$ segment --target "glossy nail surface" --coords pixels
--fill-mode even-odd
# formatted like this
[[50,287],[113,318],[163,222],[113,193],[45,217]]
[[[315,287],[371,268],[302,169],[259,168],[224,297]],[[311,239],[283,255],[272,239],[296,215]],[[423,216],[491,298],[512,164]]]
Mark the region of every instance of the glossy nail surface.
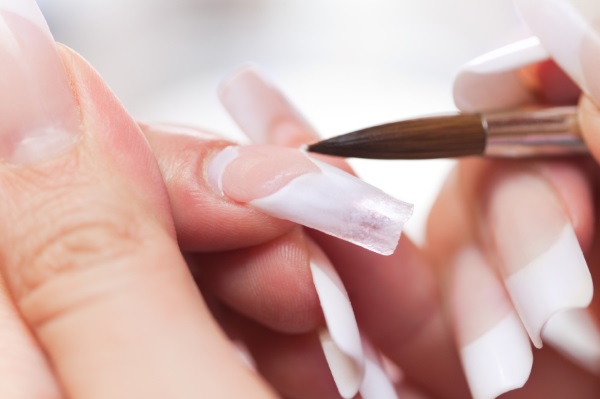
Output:
[[298,150],[271,146],[250,146],[246,147],[229,147],[213,157],[208,167],[207,175],[210,184],[223,194],[235,201],[248,204],[272,216],[292,221],[324,232],[382,254],[391,254],[396,247],[404,224],[412,213],[412,205],[397,200],[379,190],[340,170],[310,157]]
[[515,2],[527,25],[540,40],[543,46],[547,49],[554,59],[571,77],[582,89],[600,104],[600,77],[597,72],[600,68],[600,3],[596,0],[516,0]]
[[452,317],[463,368],[474,399],[493,399],[508,391],[522,387],[528,379],[532,367],[533,357],[529,339],[521,323],[499,278],[477,249],[474,247],[463,250],[456,258],[451,270],[451,279],[450,294],[452,306]]
[[352,307],[346,291],[337,273],[325,255],[315,244],[309,243],[311,256],[310,268],[317,293],[327,326],[327,331],[323,331],[320,335],[321,343],[334,379],[340,393],[345,398],[351,398],[355,396],[361,384],[365,370],[365,360],[359,331]]
[[491,195],[487,214],[487,223],[492,232],[492,239],[505,280],[506,287],[524,325],[536,347],[542,347],[541,330],[550,318],[561,311],[576,308],[582,308],[589,305],[593,292],[591,276],[574,231],[553,189],[541,176],[534,173],[523,172],[498,181]]
[[517,70],[527,65],[542,61],[548,58],[549,54],[541,45],[537,38],[532,37],[527,39],[511,44],[478,57],[462,67],[454,82],[453,95],[457,107],[466,112],[479,112],[514,108],[526,104],[531,103],[535,100],[534,95],[523,83],[517,74]]
[[281,92],[254,67],[248,66],[241,68],[230,76],[226,80],[221,86],[219,93],[222,104],[247,136],[256,144],[283,144],[291,147],[296,141],[298,145],[304,144],[308,124],[300,115]]
[[11,1],[3,0],[0,4],[0,76],[0,104],[4,113],[0,121],[0,160],[13,165],[22,165],[40,161],[67,151],[76,141],[79,135],[79,113],[63,66],[43,17],[34,1],[28,0]]
[[359,390],[361,395],[362,399],[398,399],[398,395],[396,392],[395,386],[385,370],[381,356],[368,340],[364,339],[363,344],[365,351],[366,362],[365,367],[365,375]]
[[542,331],[542,336],[543,340],[564,356],[584,369],[596,375],[600,375],[600,329],[597,322],[589,309],[575,309],[561,312],[552,317],[544,327]]

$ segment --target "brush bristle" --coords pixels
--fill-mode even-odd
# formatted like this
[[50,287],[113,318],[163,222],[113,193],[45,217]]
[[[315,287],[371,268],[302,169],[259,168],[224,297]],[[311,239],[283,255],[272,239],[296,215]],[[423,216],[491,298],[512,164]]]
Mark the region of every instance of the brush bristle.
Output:
[[429,117],[403,121],[372,127],[335,137],[312,144],[308,146],[308,151],[324,154],[347,157],[374,159],[417,159],[450,158],[482,154],[485,148],[485,132],[480,115],[452,115],[454,116]]

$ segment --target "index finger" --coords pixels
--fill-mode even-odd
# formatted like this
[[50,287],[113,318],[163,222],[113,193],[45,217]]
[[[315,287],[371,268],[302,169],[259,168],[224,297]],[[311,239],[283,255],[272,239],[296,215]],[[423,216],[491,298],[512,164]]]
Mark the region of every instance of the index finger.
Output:
[[[467,389],[451,339],[443,319],[437,295],[435,277],[431,268],[418,249],[404,236],[400,241],[399,248],[390,257],[384,257],[321,234],[314,234],[315,238],[330,258],[347,288],[358,322],[377,347],[401,367],[407,378],[424,390],[436,394],[439,398],[454,397],[466,397]],[[220,94],[222,101],[229,112],[240,126],[253,140],[295,146],[315,140],[316,134],[287,100],[284,95],[252,68],[242,68],[223,84]],[[340,167],[348,168],[341,159],[326,158]]]

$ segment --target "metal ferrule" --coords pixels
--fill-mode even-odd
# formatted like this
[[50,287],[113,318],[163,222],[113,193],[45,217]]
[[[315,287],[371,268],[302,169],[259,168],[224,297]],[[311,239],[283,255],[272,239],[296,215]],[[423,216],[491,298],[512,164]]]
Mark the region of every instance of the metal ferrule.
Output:
[[484,155],[494,157],[529,157],[555,155],[570,155],[587,153],[587,149],[582,139],[577,119],[577,107],[567,106],[563,107],[545,108],[486,114],[482,115],[482,122],[487,135],[487,139]]

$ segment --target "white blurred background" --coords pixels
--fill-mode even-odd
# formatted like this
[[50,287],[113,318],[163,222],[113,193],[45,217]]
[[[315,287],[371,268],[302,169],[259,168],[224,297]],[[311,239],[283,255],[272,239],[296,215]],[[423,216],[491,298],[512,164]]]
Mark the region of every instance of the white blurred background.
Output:
[[[99,71],[135,117],[147,121],[165,121],[198,125],[243,141],[242,135],[220,106],[215,92],[220,80],[235,67],[249,61],[256,63],[280,86],[323,136],[327,137],[375,124],[416,116],[454,110],[451,93],[453,78],[461,65],[476,56],[525,34],[510,0],[85,0],[38,0],[57,40],[69,45],[86,57]],[[397,197],[415,204],[415,215],[407,226],[407,234],[420,242],[429,208],[452,162],[447,160],[425,161],[382,161],[352,160],[361,177]]]

